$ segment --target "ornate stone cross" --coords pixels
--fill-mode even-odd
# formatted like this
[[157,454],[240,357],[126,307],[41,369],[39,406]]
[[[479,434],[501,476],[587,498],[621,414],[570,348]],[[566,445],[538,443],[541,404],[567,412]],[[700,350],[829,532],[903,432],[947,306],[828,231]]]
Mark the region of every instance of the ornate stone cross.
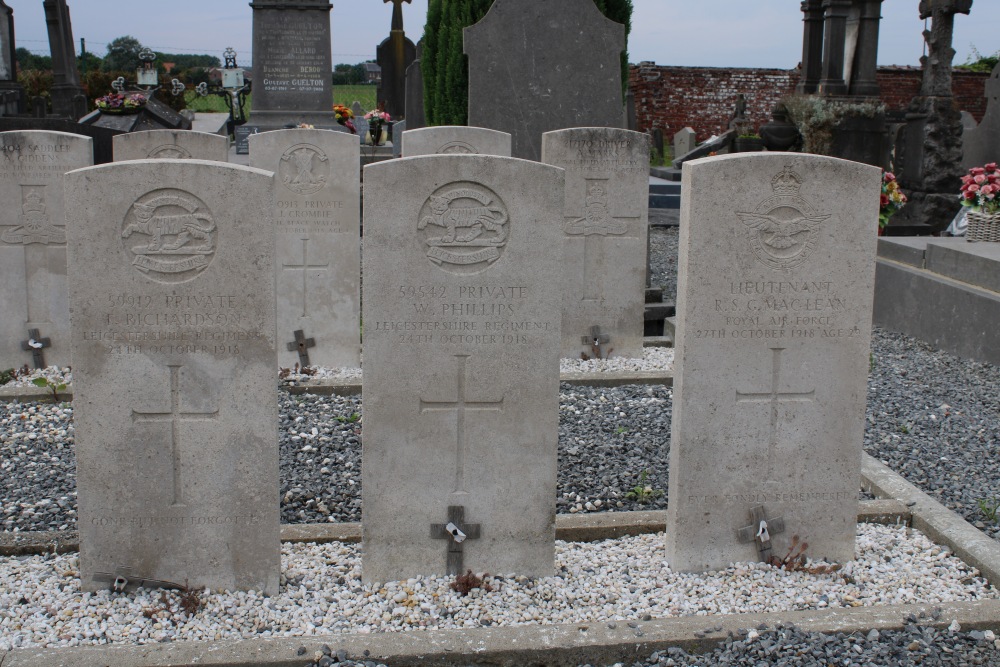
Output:
[[51,346],[51,339],[47,337],[41,337],[39,329],[33,328],[28,331],[29,338],[21,343],[21,349],[32,353],[33,362],[36,369],[42,369],[46,367],[44,356],[43,349]]
[[783,533],[785,528],[783,518],[779,517],[768,519],[763,506],[756,506],[750,510],[750,525],[738,529],[738,539],[740,543],[756,542],[758,552],[762,562],[769,562],[772,555],[771,535]]
[[299,358],[299,365],[303,368],[310,365],[308,349],[316,346],[316,342],[314,338],[305,338],[303,329],[293,331],[295,341],[286,343],[288,351],[298,352]]
[[464,574],[463,546],[466,539],[478,539],[480,535],[480,524],[466,524],[464,517],[465,506],[450,505],[448,509],[448,522],[444,524],[431,524],[430,535],[432,539],[449,539],[447,554],[447,574],[452,575]]

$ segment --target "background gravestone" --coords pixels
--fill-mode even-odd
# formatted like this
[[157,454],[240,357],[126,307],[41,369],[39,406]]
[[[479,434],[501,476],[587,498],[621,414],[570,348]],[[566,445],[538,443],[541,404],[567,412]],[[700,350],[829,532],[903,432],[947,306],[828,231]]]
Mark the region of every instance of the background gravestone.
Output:
[[68,133],[43,131],[14,131],[0,133],[0,199],[5,203],[0,212],[0,355],[0,369],[50,365],[67,366],[71,364],[66,275],[66,219],[61,179],[64,172],[93,164],[92,142],[90,138]]
[[423,47],[422,39],[416,46],[416,59],[407,67],[405,75],[405,118],[410,129],[419,129],[426,126],[426,120],[424,104],[424,88],[421,62]]
[[327,0],[254,0],[249,4],[253,10],[253,100],[250,122],[264,129],[282,128],[289,124],[335,125],[335,118],[332,108],[332,63],[330,33],[330,11],[333,5]]
[[272,173],[218,162],[148,160],[77,170],[65,176],[72,327],[81,579],[85,590],[108,589],[107,576],[124,567],[135,577],[164,580],[200,588],[278,592],[280,566],[274,272],[274,239],[270,225]]
[[149,159],[195,159],[228,162],[229,138],[222,135],[186,130],[150,130],[117,135],[112,138],[114,161]]
[[13,10],[0,0],[0,116],[24,113],[25,109],[25,92],[22,86],[18,84],[16,76],[16,53]]
[[[318,365],[329,368],[360,366],[360,208],[359,175],[360,145],[356,136],[322,130],[290,129],[257,134],[250,137],[250,166],[274,172],[273,227],[277,237],[276,261],[277,287],[278,363],[282,367]],[[297,331],[303,332],[299,338],[314,340],[314,347],[288,350],[288,343],[295,340]]]
[[[834,158],[786,153],[755,153],[702,159],[685,163],[682,196],[673,423],[670,453],[666,560],[675,572],[718,570],[734,562],[760,559],[752,537],[760,529],[750,512],[761,506],[769,522],[774,555],[784,556],[794,535],[808,543],[808,557],[843,563],[853,559],[869,362],[880,169]],[[753,524],[750,543],[739,542],[738,530]],[[784,532],[778,533],[777,517],[784,520]]]
[[[365,188],[393,195],[364,198],[364,347],[365,437],[363,447],[363,576],[366,581],[384,581],[466,570],[545,576],[553,573],[558,413],[558,347],[561,268],[551,257],[559,249],[564,180],[561,169],[526,161],[479,155],[403,158],[365,167]],[[460,544],[444,535],[443,528],[451,520],[470,536]]]
[[392,127],[393,158],[398,158],[402,157],[402,134],[406,131],[407,121],[403,120],[395,123]]
[[436,126],[410,130],[405,133],[406,148],[404,155],[408,157],[433,154],[484,154],[510,157],[512,137],[509,133],[477,127],[455,126]]
[[563,230],[564,298],[562,308],[562,357],[571,358],[642,357],[648,224],[649,162],[650,139],[647,134],[612,128],[575,128],[546,133],[542,137],[542,162],[566,169]]
[[962,166],[966,169],[983,165],[1000,160],[1000,65],[996,65],[985,85],[985,96],[987,100],[987,107],[982,122],[977,125],[973,123],[973,127],[964,129],[962,137],[963,153]]
[[[512,156],[535,160],[540,159],[542,133],[572,127],[621,127],[623,115],[621,54],[626,48],[625,27],[606,18],[591,0],[564,0],[560,2],[539,2],[535,0],[496,0],[482,20],[464,30],[464,52],[468,55],[469,75],[469,105],[468,124],[509,132],[513,137]],[[517,58],[510,57],[511,44],[518,44]]]
[[691,127],[686,127],[675,133],[673,140],[673,156],[677,158],[687,154],[697,146],[695,131]]
[[376,47],[376,60],[381,69],[381,76],[377,94],[378,103],[384,103],[384,109],[394,120],[404,117],[406,112],[405,105],[406,86],[405,82],[407,70],[416,59],[416,48],[413,42],[405,36],[403,26],[402,3],[412,0],[385,0],[393,5],[390,35]]

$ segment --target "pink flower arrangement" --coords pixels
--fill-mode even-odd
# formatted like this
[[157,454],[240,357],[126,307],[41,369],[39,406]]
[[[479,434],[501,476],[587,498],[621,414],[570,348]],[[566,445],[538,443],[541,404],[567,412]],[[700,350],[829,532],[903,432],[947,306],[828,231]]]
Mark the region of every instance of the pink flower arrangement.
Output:
[[387,112],[379,110],[373,110],[365,114],[364,118],[370,121],[370,123],[380,125],[391,120],[390,116]]
[[962,184],[960,198],[962,205],[968,207],[973,211],[991,214],[1000,212],[1000,172],[996,163],[990,163],[982,167],[976,167],[969,170],[969,174],[962,177]]

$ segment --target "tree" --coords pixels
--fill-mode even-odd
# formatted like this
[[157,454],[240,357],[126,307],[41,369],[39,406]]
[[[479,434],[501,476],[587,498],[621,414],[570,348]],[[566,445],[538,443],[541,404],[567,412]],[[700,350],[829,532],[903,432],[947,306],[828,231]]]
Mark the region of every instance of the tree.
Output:
[[[494,0],[429,0],[423,42],[421,65],[424,82],[424,104],[428,125],[467,125],[468,89],[468,63],[463,51],[463,28],[482,20]],[[632,0],[593,0],[605,16],[626,26],[626,43],[631,26]],[[628,51],[622,53],[622,77],[623,95],[628,83]]]
[[144,47],[136,38],[127,35],[113,39],[108,45],[102,68],[106,71],[134,71],[139,67],[141,62],[138,55]]
[[22,47],[17,47],[15,52],[18,68],[23,71],[28,70],[52,70],[52,60],[50,56],[37,55],[32,53],[26,48]]

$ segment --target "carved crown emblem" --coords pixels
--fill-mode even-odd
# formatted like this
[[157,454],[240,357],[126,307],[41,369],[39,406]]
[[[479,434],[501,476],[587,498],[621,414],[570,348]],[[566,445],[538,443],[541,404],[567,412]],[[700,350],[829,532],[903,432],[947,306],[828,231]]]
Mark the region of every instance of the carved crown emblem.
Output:
[[786,196],[793,196],[798,195],[802,183],[801,179],[796,173],[792,171],[790,166],[786,165],[783,171],[776,175],[772,180],[772,188],[776,194]]

